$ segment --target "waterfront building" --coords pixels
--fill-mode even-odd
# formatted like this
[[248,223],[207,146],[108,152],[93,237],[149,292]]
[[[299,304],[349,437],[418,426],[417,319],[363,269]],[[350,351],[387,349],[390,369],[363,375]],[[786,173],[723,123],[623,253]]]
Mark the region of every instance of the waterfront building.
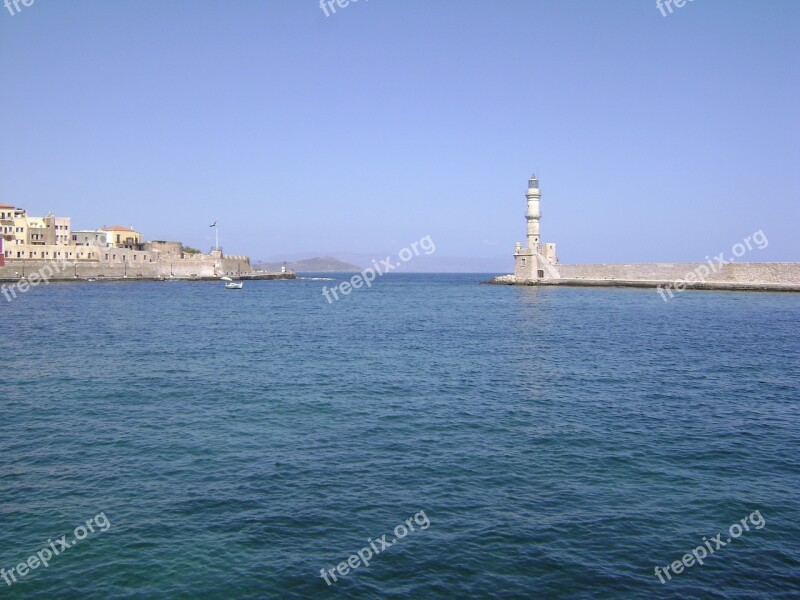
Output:
[[3,203],[0,207],[0,229],[4,243],[3,257],[7,259],[40,258],[52,258],[52,253],[60,251],[45,250],[44,247],[71,246],[70,232],[71,222],[70,217],[56,217],[52,212],[44,217],[34,217],[27,215],[26,210]]
[[79,246],[108,247],[112,246],[110,233],[102,230],[76,230],[72,232],[72,244]]
[[5,259],[11,252],[4,249],[16,242],[15,234],[18,227],[15,220],[24,215],[24,211],[8,204],[0,204],[0,266],[4,266]]
[[135,231],[132,226],[130,227],[116,225],[110,227],[102,226],[99,231],[105,232],[110,235],[110,244],[117,248],[125,248],[135,250],[142,250],[141,233]]
[[71,217],[57,217],[50,212],[44,219],[44,224],[45,228],[44,235],[45,244],[61,246],[71,245],[71,238],[70,234],[71,228]]
[[[24,269],[28,262],[32,267],[38,261],[68,261],[74,264],[73,276],[106,277],[203,277],[241,274],[252,272],[249,257],[224,255],[221,248],[206,254],[186,249],[180,241],[155,241],[144,243],[142,234],[133,228],[119,225],[104,226],[94,230],[72,230],[70,217],[56,217],[52,212],[44,217],[29,216],[25,210],[8,204],[0,204],[0,267]],[[1,275],[15,274],[16,270]]]

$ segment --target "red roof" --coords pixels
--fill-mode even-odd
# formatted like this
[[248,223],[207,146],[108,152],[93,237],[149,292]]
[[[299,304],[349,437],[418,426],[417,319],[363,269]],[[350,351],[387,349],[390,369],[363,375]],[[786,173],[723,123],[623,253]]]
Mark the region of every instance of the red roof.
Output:
[[0,204],[0,208],[7,209],[15,209],[16,207],[6,204]]
[[102,231],[118,231],[135,232],[135,230],[131,227],[126,227],[118,225],[114,225],[116,226],[112,226],[108,227],[104,226],[99,229]]

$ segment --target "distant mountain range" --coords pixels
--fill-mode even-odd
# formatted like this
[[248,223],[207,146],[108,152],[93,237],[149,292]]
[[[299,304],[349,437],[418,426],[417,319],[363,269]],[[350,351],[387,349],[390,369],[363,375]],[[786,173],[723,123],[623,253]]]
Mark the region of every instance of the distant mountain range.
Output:
[[271,271],[278,271],[285,265],[287,270],[298,272],[320,273],[331,272],[359,272],[363,268],[354,264],[341,261],[333,257],[325,256],[292,261],[278,262],[263,262],[254,264],[256,268]]
[[406,263],[401,263],[396,253],[370,254],[343,252],[334,253],[340,258],[332,257],[333,252],[327,251],[324,255],[313,258],[306,258],[311,252],[303,254],[297,253],[275,256],[255,261],[254,266],[268,270],[279,270],[285,264],[288,270],[310,273],[339,272],[358,272],[372,264],[374,259],[379,263],[390,255],[392,263],[398,265],[397,272],[456,273],[471,273],[504,274],[513,272],[514,267],[512,253],[487,257],[462,257],[442,256],[436,253],[429,255],[422,254],[414,257]]

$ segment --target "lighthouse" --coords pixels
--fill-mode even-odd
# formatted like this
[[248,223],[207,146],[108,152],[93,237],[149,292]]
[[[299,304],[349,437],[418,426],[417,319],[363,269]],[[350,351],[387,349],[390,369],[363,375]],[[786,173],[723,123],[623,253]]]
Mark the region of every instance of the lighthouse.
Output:
[[515,247],[515,277],[520,280],[541,280],[559,278],[558,272],[555,266],[558,262],[556,255],[556,245],[552,243],[542,243],[540,235],[541,205],[541,194],[538,177],[534,174],[529,178],[526,194],[527,203],[526,220],[526,245],[525,249],[518,241]]
[[541,213],[540,206],[541,194],[538,179],[534,173],[529,180],[526,194],[527,200],[527,212],[526,216],[527,222],[527,248],[530,250],[539,250],[540,246],[540,223]]

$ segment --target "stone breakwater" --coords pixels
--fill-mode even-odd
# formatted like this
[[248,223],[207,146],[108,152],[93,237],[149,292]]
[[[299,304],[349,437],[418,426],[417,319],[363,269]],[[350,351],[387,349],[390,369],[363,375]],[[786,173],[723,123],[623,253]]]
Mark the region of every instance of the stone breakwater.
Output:
[[157,262],[139,263],[107,263],[83,260],[79,261],[19,260],[8,261],[0,270],[0,282],[14,282],[39,272],[48,265],[59,267],[50,269],[53,275],[48,275],[49,281],[69,281],[90,279],[105,280],[152,280],[173,279],[192,280],[217,279],[223,276],[239,279],[294,279],[294,273],[267,273],[253,269],[247,257],[226,257],[218,260],[216,266],[212,260],[162,260]]
[[696,275],[705,263],[640,263],[636,264],[561,264],[553,266],[557,276],[540,279],[521,279],[511,275],[498,276],[488,283],[500,285],[549,285],[627,287],[647,287],[670,286],[674,289],[739,290],[766,291],[789,291],[800,292],[800,263],[731,263],[722,265],[715,271],[698,279]]

